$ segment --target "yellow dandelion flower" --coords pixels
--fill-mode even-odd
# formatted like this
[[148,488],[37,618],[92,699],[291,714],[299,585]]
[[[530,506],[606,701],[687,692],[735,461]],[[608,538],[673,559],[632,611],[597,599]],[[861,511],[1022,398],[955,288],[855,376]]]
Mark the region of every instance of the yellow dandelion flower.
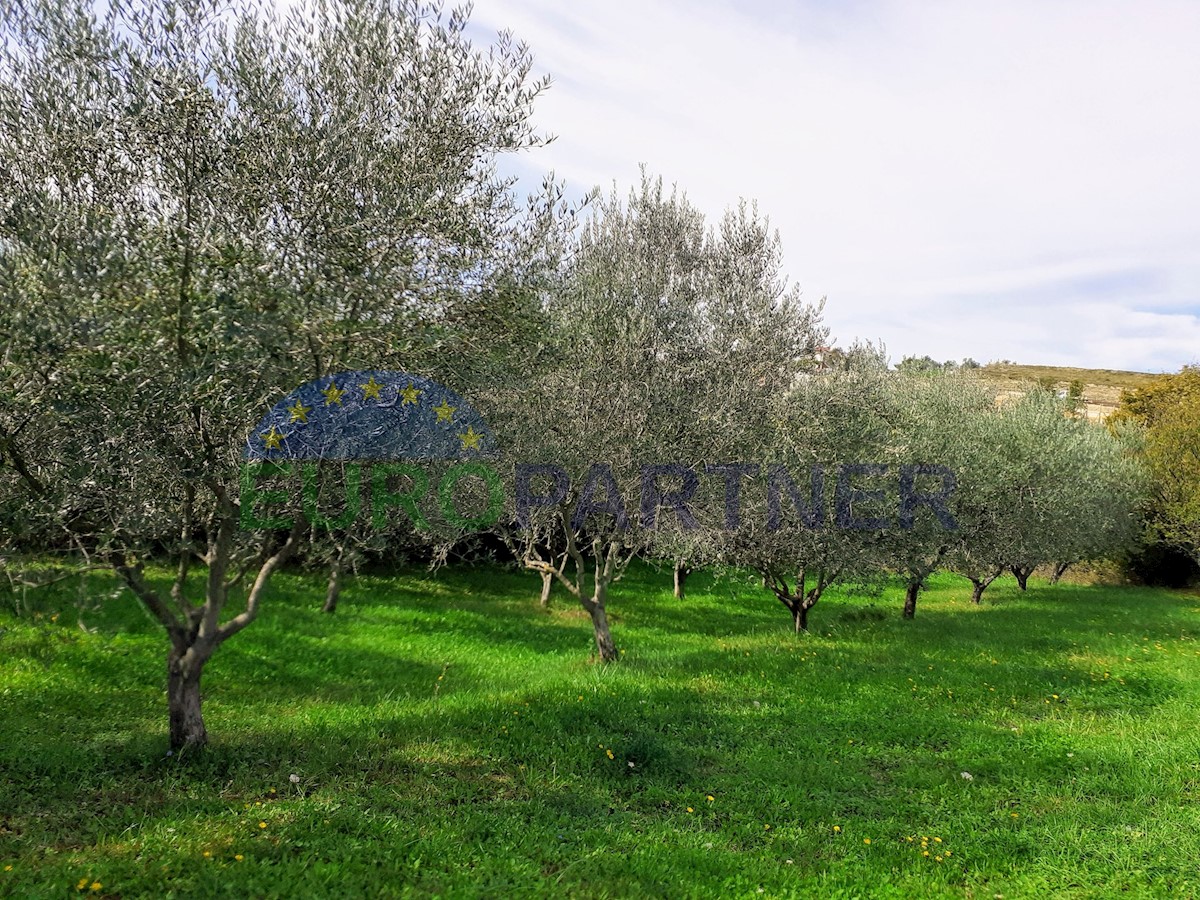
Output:
[[609,750],[606,750],[606,754],[607,756],[610,760],[614,759],[614,755],[610,748]]
[[266,821],[260,821],[258,825],[259,829],[264,829],[267,827],[267,823],[264,822]]
[[707,801],[710,802],[714,802],[715,799],[713,795],[712,796],[711,794],[706,796]]
[[942,843],[942,838],[934,836],[933,840],[937,843]]
[[864,838],[862,842],[866,845],[870,845],[871,843],[871,839],[869,838]]
[[83,890],[87,885],[88,881],[86,877],[81,879],[76,886],[76,890]]
[[235,854],[234,859],[239,862],[243,860],[244,856],[241,854]]
[[951,851],[947,849],[947,850],[944,851],[944,856],[949,857],[952,855]]
[[764,824],[764,830],[768,830],[772,827],[771,826],[770,824]]
[[839,833],[843,830],[842,829],[840,825],[834,825],[833,828],[833,832],[835,833]]
[[929,851],[927,850],[926,850],[922,852],[923,857],[929,857],[930,855]]
[[689,813],[695,812],[694,811],[693,807],[688,806],[685,810]]
[[1013,818],[1018,818],[1019,814],[1015,812],[1014,812],[1009,815]]
[[203,857],[206,858],[211,858],[211,854],[212,855],[210,851],[204,851],[203,853]]
[[94,881],[90,886],[91,891],[100,891],[103,886],[99,881]]
[[935,857],[935,860],[939,863],[943,861],[943,857],[939,855]]
[[4,867],[4,871],[9,872],[7,871],[12,871],[13,867],[11,864]]

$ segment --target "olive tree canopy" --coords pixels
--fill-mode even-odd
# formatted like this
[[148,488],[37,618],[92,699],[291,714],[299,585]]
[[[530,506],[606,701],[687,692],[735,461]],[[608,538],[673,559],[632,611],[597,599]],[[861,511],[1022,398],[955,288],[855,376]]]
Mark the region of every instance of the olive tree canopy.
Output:
[[609,587],[635,554],[708,559],[713,532],[723,517],[724,476],[710,467],[744,462],[735,455],[747,445],[740,436],[756,427],[772,397],[787,389],[826,334],[819,321],[820,305],[803,304],[780,276],[778,239],[752,205],[740,204],[712,228],[682,194],[643,174],[643,182],[624,199],[615,193],[599,201],[567,258],[561,284],[548,295],[553,340],[542,370],[511,397],[510,413],[498,432],[517,465],[516,545],[526,566],[556,579],[591,615],[599,658],[612,661],[618,654],[609,629],[606,608]]
[[[0,513],[21,526],[26,545],[71,545],[107,560],[163,626],[170,640],[168,675],[171,745],[205,742],[198,681],[215,647],[254,619],[271,575],[293,550],[302,534],[239,530],[239,456],[254,422],[298,383],[347,368],[399,369],[468,382],[499,379],[539,326],[539,272],[552,261],[558,198],[553,189],[527,207],[495,168],[496,157],[543,141],[529,123],[532,104],[547,82],[530,80],[530,52],[503,34],[489,48],[475,48],[463,35],[468,13],[404,0],[302,0],[284,13],[259,0],[92,4],[83,0],[0,0],[0,399]],[[161,588],[142,569],[151,552],[166,550],[175,578]]]

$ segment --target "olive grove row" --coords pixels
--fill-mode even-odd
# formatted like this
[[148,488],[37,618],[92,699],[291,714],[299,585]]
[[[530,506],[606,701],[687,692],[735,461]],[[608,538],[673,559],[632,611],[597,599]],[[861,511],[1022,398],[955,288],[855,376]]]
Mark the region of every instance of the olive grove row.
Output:
[[[354,0],[293,4],[285,14],[263,2],[0,0],[0,443],[0,556],[11,579],[39,581],[16,561],[34,555],[111,569],[162,626],[168,642],[167,688],[171,745],[204,744],[200,680],[215,649],[255,619],[276,571],[295,556],[329,566],[331,602],[346,567],[363,551],[401,556],[407,546],[452,546],[464,533],[445,521],[422,533],[400,515],[380,529],[308,526],[298,514],[284,530],[242,528],[242,447],[261,413],[297,385],[335,372],[369,369],[419,373],[470,397],[490,425],[505,465],[552,463],[571,473],[575,486],[530,509],[523,528],[510,508],[493,528],[522,564],[575,596],[591,615],[600,659],[617,658],[605,611],[611,587],[635,555],[667,559],[679,574],[702,565],[753,571],[802,627],[828,585],[899,572],[908,588],[904,614],[911,616],[928,573],[947,566],[971,578],[977,598],[999,571],[1107,555],[1132,535],[1141,480],[1130,441],[1072,418],[1045,392],[1002,406],[968,373],[890,373],[881,349],[857,345],[822,363],[822,304],[806,303],[780,272],[779,240],[753,204],[739,204],[713,225],[682,194],[647,176],[629,195],[591,196],[573,207],[554,178],[522,201],[496,159],[547,141],[531,124],[532,104],[549,83],[532,78],[530,51],[504,34],[482,51],[466,39],[467,12],[442,13],[412,0]],[[596,492],[581,497],[579,476],[601,462],[621,490],[633,490],[646,463],[709,473],[689,500],[694,522],[661,510],[656,529],[623,527]],[[850,522],[882,520],[881,527],[855,528],[816,498],[808,472],[858,466],[841,499]],[[953,530],[931,502],[899,503],[944,490]],[[792,474],[790,485],[763,488],[773,465]],[[729,492],[738,490],[743,516],[729,528]],[[585,500],[601,509],[575,528],[576,505]]]

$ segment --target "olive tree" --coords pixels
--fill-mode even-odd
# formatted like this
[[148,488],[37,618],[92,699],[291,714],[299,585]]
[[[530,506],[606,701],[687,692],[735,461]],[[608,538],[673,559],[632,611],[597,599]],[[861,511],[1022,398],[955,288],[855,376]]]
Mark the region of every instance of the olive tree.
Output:
[[885,545],[884,556],[905,581],[904,618],[914,618],[918,599],[928,577],[942,566],[962,530],[957,511],[968,502],[978,483],[973,474],[988,466],[990,449],[977,442],[970,425],[995,405],[991,393],[970,375],[950,371],[893,375],[889,443],[882,462],[900,470],[898,525],[881,532]]
[[[723,517],[723,505],[698,501],[724,483],[712,467],[739,462],[725,455],[739,446],[737,435],[758,417],[767,398],[786,387],[823,337],[818,306],[804,305],[779,276],[779,240],[753,207],[741,204],[712,229],[685,197],[643,174],[642,184],[623,200],[616,192],[600,201],[570,252],[560,285],[549,296],[553,348],[542,371],[514,396],[514,412],[506,420],[507,448],[517,462],[516,518],[519,555],[528,568],[550,575],[589,611],[600,660],[618,658],[606,615],[609,588],[636,554],[656,554],[671,559],[708,559],[714,517]],[[557,541],[562,550],[556,557],[544,552]]]
[[1115,555],[1126,549],[1140,526],[1136,511],[1145,482],[1130,441],[1071,413],[1069,405],[1045,390],[1032,390],[1015,402],[1007,404],[993,414],[998,435],[995,462],[999,488],[991,533],[975,535],[976,553],[1013,572],[1022,591],[1027,589],[1029,577],[1039,565],[1055,563],[1058,576],[1073,562]]
[[855,365],[802,373],[790,389],[778,393],[762,411],[742,457],[758,461],[736,486],[737,516],[715,540],[724,566],[753,571],[790,614],[796,632],[807,630],[809,613],[829,587],[841,580],[864,582],[874,579],[886,562],[879,554],[883,543],[865,514],[863,499],[854,484],[854,475],[862,465],[880,459],[886,447],[889,380],[884,359],[854,349]]
[[959,474],[959,531],[946,560],[949,566],[972,582],[972,601],[979,603],[985,591],[1003,571],[1013,571],[1024,590],[1031,572],[1040,564],[1054,562],[1059,576],[1070,563],[1119,554],[1139,528],[1135,511],[1143,479],[1127,441],[1072,414],[1069,405],[1047,391],[1034,389],[1020,398],[983,411],[960,424],[964,431],[983,452],[977,463]]
[[[5,337],[0,389],[0,477],[6,497],[23,497],[16,516],[102,556],[167,633],[169,733],[173,748],[206,743],[199,685],[204,666],[218,646],[256,618],[272,575],[295,550],[305,530],[300,518],[278,532],[239,529],[241,454],[252,426],[273,402],[299,383],[340,368],[393,368],[484,377],[502,365],[507,343],[537,320],[535,270],[548,260],[535,248],[556,215],[553,193],[525,209],[495,168],[496,156],[540,142],[529,121],[531,105],[546,83],[529,79],[530,53],[503,35],[483,53],[465,38],[466,12],[442,13],[407,0],[298,3],[285,14],[255,0],[229,5],[203,0],[94,5],[83,0],[0,1],[0,279]],[[164,549],[171,576],[164,582],[145,566]]]
[[[766,512],[754,499],[765,499],[766,460],[778,458],[778,414],[781,402],[816,366],[818,348],[828,340],[828,330],[820,322],[824,302],[804,303],[796,286],[789,287],[783,274],[780,241],[755,206],[744,201],[726,212],[709,237],[704,265],[705,292],[698,307],[701,390],[677,396],[678,408],[671,414],[690,431],[695,458],[704,460],[701,483],[697,490],[691,524],[676,516],[660,520],[648,552],[673,564],[675,597],[684,599],[687,576],[695,569],[728,561],[727,537]],[[747,519],[731,508],[745,497]]]

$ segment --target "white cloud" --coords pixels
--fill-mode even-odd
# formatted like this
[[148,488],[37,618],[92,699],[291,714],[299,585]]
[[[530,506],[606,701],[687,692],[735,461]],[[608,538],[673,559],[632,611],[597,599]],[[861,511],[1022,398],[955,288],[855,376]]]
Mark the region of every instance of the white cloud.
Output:
[[843,344],[855,337],[883,338],[894,358],[908,353],[1168,371],[1200,357],[1200,242],[1196,241],[1200,183],[1194,171],[1200,151],[1200,6],[1191,2],[961,4],[904,0],[839,4],[634,2],[622,0],[566,5],[547,0],[479,0],[471,27],[483,38],[503,26],[531,44],[538,69],[556,80],[536,108],[536,122],[560,139],[521,162],[531,173],[554,169],[577,189],[635,181],[639,162],[679,185],[712,216],[741,196],[757,198],[783,235],[788,271],[810,299],[828,294],[827,319]]

